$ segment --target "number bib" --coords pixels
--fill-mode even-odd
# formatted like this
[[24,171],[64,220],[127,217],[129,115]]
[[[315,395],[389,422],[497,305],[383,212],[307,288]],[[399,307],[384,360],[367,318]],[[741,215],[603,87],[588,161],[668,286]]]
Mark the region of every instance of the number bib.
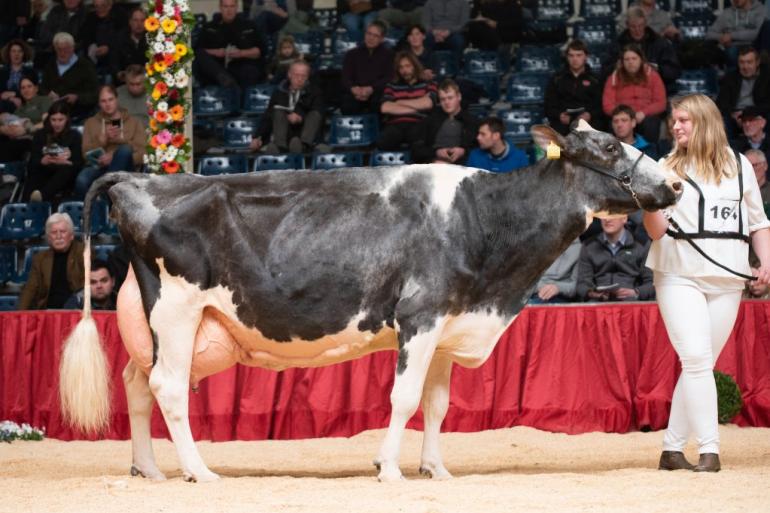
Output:
[[739,210],[740,206],[740,201],[726,198],[711,199],[705,198],[704,213],[703,211],[704,230],[710,232],[730,232],[741,233]]

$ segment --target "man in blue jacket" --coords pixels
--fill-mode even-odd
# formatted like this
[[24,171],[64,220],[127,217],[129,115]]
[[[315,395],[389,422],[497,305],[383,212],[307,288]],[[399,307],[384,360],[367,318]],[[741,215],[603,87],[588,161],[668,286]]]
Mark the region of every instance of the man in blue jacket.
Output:
[[483,120],[479,127],[477,137],[479,148],[472,150],[465,165],[469,167],[474,167],[500,173],[507,172],[527,166],[529,162],[526,153],[516,147],[510,142],[505,140],[504,135],[505,126],[499,118],[489,117]]

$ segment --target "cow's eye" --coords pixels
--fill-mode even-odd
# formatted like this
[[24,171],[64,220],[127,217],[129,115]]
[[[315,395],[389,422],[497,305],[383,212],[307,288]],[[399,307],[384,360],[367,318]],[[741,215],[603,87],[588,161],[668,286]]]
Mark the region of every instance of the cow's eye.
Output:
[[617,151],[617,147],[613,144],[608,144],[606,147],[606,151],[610,153],[614,153]]

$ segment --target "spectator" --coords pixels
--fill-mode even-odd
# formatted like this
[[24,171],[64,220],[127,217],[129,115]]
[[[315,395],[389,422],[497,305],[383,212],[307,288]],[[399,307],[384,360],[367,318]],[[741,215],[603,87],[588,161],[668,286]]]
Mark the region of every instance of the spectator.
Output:
[[577,295],[581,300],[600,301],[649,300],[654,299],[653,274],[645,265],[648,248],[637,242],[624,226],[627,220],[627,215],[614,218],[601,220],[602,232],[596,236],[585,241],[581,250],[578,265],[578,280],[576,289]]
[[770,203],[770,182],[767,178],[768,164],[768,160],[767,153],[757,149],[750,149],[744,152],[745,155],[752,165],[759,187],[763,203],[765,206],[765,210],[767,210]]
[[425,47],[426,32],[425,28],[418,24],[410,26],[407,30],[405,39],[406,43],[402,48],[407,50],[417,57],[423,70],[420,78],[423,80],[434,80],[436,77],[434,71],[431,69],[432,65],[431,58],[433,53]]
[[467,0],[427,0],[424,6],[422,14],[422,24],[428,32],[427,45],[432,49],[449,49],[459,55],[463,52],[465,45],[463,31],[469,19],[470,11],[470,6]]
[[750,149],[756,149],[764,152],[766,156],[770,156],[770,138],[767,137],[766,126],[766,112],[754,106],[749,106],[742,111],[741,120],[743,130],[743,134],[733,141],[732,145],[737,151],[744,153]]
[[80,42],[81,30],[85,22],[87,13],[85,8],[81,0],[62,0],[61,4],[54,5],[48,14],[41,28],[39,36],[38,47],[40,49],[48,50],[53,42],[55,35],[62,32],[72,35],[74,41]]
[[111,50],[112,59],[111,68],[116,73],[126,69],[131,65],[137,65],[144,66],[147,61],[146,54],[148,47],[146,36],[146,31],[144,25],[146,19],[146,15],[142,7],[137,7],[131,11],[128,22],[128,29],[120,32],[116,37],[116,41]]
[[62,101],[58,101],[52,104],[43,123],[43,128],[35,133],[32,142],[23,199],[31,201],[52,201],[56,196],[71,190],[76,176],[82,166],[82,147],[80,134],[70,126],[70,109],[67,103]]
[[749,106],[756,106],[766,110],[770,107],[770,69],[766,66],[760,64],[759,54],[754,47],[744,47],[739,51],[738,60],[738,70],[726,74],[720,82],[719,91],[716,102],[725,120],[725,128],[729,139],[734,138],[741,129],[741,118],[742,110]]
[[[31,13],[22,30],[21,34],[23,39],[30,41],[31,40],[38,40],[42,25],[51,7],[48,4],[48,0],[30,0],[31,9]],[[17,1],[23,2],[27,0],[18,0]]]
[[602,101],[604,113],[609,116],[618,105],[624,104],[630,106],[636,113],[636,119],[639,132],[649,141],[654,142],[658,140],[660,128],[660,115],[666,110],[666,94],[664,85],[658,72],[647,64],[643,51],[638,45],[632,44],[623,48],[622,58],[618,63],[617,68],[608,78],[605,84]]
[[41,93],[50,95],[53,100],[62,100],[69,104],[72,109],[72,116],[83,116],[90,112],[96,104],[99,81],[93,65],[88,59],[80,59],[75,53],[75,43],[72,35],[65,33],[58,33],[54,38],[55,61],[51,62],[44,68],[41,89]]
[[4,0],[2,8],[0,11],[0,46],[4,45],[13,38],[22,36],[22,31],[29,21],[30,13],[30,0]]
[[43,121],[50,107],[53,102],[50,97],[38,94],[39,92],[35,77],[22,77],[20,85],[20,94],[22,103],[16,110],[14,114],[19,118],[29,121],[29,125],[25,125],[27,136],[43,127]]
[[280,31],[287,22],[289,14],[286,0],[252,0],[248,18],[252,19],[257,29],[258,33],[272,37],[279,31]]
[[80,43],[84,52],[99,69],[110,69],[113,58],[113,48],[115,44],[116,35],[120,33],[123,28],[123,21],[117,15],[113,7],[113,0],[93,0],[93,11],[88,14],[82,28]]
[[570,245],[549,267],[540,278],[531,297],[528,302],[532,304],[542,304],[547,303],[552,304],[570,302],[575,296],[578,274],[578,261],[582,247],[579,238],[575,238]]
[[265,77],[265,67],[263,63],[263,44],[260,34],[252,22],[238,14],[237,0],[219,0],[221,18],[212,20],[206,24],[201,33],[195,60],[198,78],[205,84],[218,84],[225,87],[250,86],[260,83]]
[[[671,15],[669,12],[658,8],[655,0],[639,0],[630,4],[628,8],[638,7],[642,9],[644,13],[646,21],[646,25],[656,33],[669,39],[674,40],[680,38],[680,31],[673,23]],[[628,10],[617,17],[617,32],[621,33],[627,29],[627,18]]]
[[252,151],[257,151],[269,140],[272,132],[273,141],[264,149],[268,153],[300,153],[312,151],[323,124],[324,103],[320,89],[309,81],[311,69],[308,63],[301,61],[296,61],[289,67],[288,78],[278,86],[271,96],[266,112],[261,119],[257,137],[252,140],[251,147]]
[[87,166],[78,174],[75,185],[75,198],[83,200],[91,184],[98,178],[109,171],[134,171],[136,167],[142,164],[146,140],[144,126],[119,105],[116,88],[110,85],[104,85],[99,90],[99,112],[87,119],[84,126],[82,150]]
[[305,60],[303,55],[297,50],[294,37],[290,35],[285,35],[281,37],[277,46],[277,50],[273,60],[268,67],[268,77],[271,83],[279,84],[286,79],[289,67],[295,60]]
[[633,43],[640,46],[647,61],[658,73],[669,91],[674,91],[677,78],[681,75],[681,67],[673,44],[667,39],[658,34],[647,25],[646,11],[641,7],[628,8],[627,19],[628,28],[620,34],[615,54],[612,58],[613,63],[620,50],[626,48]]
[[509,172],[529,165],[529,160],[525,152],[519,149],[511,142],[504,139],[505,127],[502,121],[496,117],[487,117],[479,124],[477,139],[479,147],[470,152],[466,165],[498,173]]
[[423,134],[419,142],[414,147],[414,161],[423,163],[434,162],[444,162],[456,164],[463,164],[466,160],[471,149],[476,146],[476,137],[478,130],[478,121],[475,116],[461,108],[462,96],[458,84],[450,79],[446,79],[439,84],[438,93],[440,108],[435,108],[424,122]]
[[341,24],[346,30],[351,39],[355,41],[361,41],[363,36],[364,29],[370,26],[370,24],[378,18],[378,12],[386,3],[382,0],[337,0],[338,11],[341,15]]
[[37,87],[34,83],[34,78],[24,77],[21,82],[21,99],[23,103],[13,114],[7,113],[0,114],[0,162],[7,162],[24,160],[30,147],[30,136],[42,127],[42,119],[52,102],[47,96],[37,96]]
[[384,22],[390,27],[407,28],[418,25],[421,21],[423,6],[426,0],[390,0],[387,4],[388,6],[378,11],[378,19]]
[[20,39],[15,39],[4,45],[0,51],[0,57],[4,65],[0,70],[0,112],[13,112],[21,105],[20,86],[21,79],[24,77],[31,77],[36,75],[35,70],[23,64],[32,60],[32,51],[28,44]]
[[522,4],[519,0],[477,0],[474,4],[467,27],[468,41],[470,45],[481,50],[492,51],[497,51],[502,44],[509,44],[521,41],[524,24],[524,18]]
[[125,71],[119,74],[120,80],[126,83],[117,88],[118,100],[119,105],[125,108],[130,116],[139,121],[145,129],[148,127],[149,119],[145,83],[146,79],[144,66],[136,64],[130,64]]
[[392,64],[394,56],[393,52],[384,42],[386,27],[381,21],[374,21],[367,27],[364,37],[364,44],[350,50],[344,56],[341,80],[343,88],[341,104],[341,110],[343,114],[353,114],[378,112],[382,93],[385,86],[392,78],[393,68]]
[[314,29],[318,28],[319,24],[313,11],[314,0],[287,0],[287,4],[288,18],[286,22],[279,33],[279,35],[298,34],[302,34]]
[[552,127],[564,136],[568,133],[570,124],[577,119],[583,119],[590,123],[596,128],[602,128],[601,118],[602,114],[601,105],[602,91],[598,76],[594,73],[587,64],[588,48],[582,40],[573,40],[568,44],[566,52],[567,66],[551,78],[547,87],[544,100],[545,112]]
[[706,39],[717,42],[725,51],[728,59],[728,63],[734,64],[738,56],[738,50],[740,46],[753,44],[759,33],[760,28],[765,18],[765,9],[761,3],[750,0],[733,0],[731,6],[725,8],[709,28],[706,34]]
[[38,253],[33,257],[28,279],[24,285],[19,298],[18,306],[19,310],[42,309],[57,309],[62,307],[72,293],[82,287],[84,282],[83,243],[74,240],[74,225],[69,215],[65,213],[54,213],[46,220],[45,231],[49,249]]
[[[116,310],[116,305],[115,282],[114,274],[106,261],[100,259],[96,259],[92,262],[89,278],[89,284],[91,292],[91,306],[93,310]],[[79,310],[83,308],[84,298],[84,289],[80,289],[69,297],[62,307],[64,309],[75,309]]]
[[395,69],[396,81],[388,83],[384,89],[380,111],[383,115],[383,127],[376,145],[380,150],[391,151],[398,150],[402,144],[406,143],[412,145],[418,140],[422,132],[421,123],[434,106],[436,102],[436,86],[434,82],[421,80],[422,68],[417,58],[411,52],[401,51],[395,57]]
[[656,160],[659,158],[655,144],[649,142],[641,135],[635,134],[634,131],[637,125],[635,113],[633,109],[626,105],[620,105],[615,108],[611,114],[611,121],[612,131],[616,138],[622,142],[630,145]]

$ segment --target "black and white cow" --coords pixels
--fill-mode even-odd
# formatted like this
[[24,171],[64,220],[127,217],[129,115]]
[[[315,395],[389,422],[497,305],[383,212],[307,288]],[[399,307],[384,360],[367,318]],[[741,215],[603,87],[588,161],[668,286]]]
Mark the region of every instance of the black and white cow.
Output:
[[[255,364],[273,368],[320,366],[384,349],[398,350],[390,424],[375,463],[383,482],[402,478],[398,463],[404,426],[422,402],[425,424],[421,471],[438,478],[449,477],[439,452],[439,431],[448,406],[451,364],[478,367],[488,358],[500,336],[524,306],[539,276],[585,228],[593,217],[623,214],[638,208],[661,209],[674,203],[682,186],[641,152],[583,124],[566,138],[547,127],[535,127],[532,134],[541,148],[552,142],[561,147],[561,156],[509,174],[494,174],[475,169],[439,164],[318,171],[286,171],[212,177],[110,174],[97,181],[85,201],[86,235],[90,205],[97,194],[108,190],[122,237],[132,254],[131,260],[148,325],[134,323],[120,332],[126,338],[131,330],[153,335],[153,364],[148,376],[130,364],[124,373],[130,411],[134,454],[132,472],[159,479],[164,477],[155,464],[149,430],[152,399],[157,399],[176,447],[186,480],[216,480],[197,452],[189,425],[187,403],[194,340],[205,310],[213,312]],[[80,425],[96,429],[109,419],[106,385],[89,382],[107,372],[94,372],[92,362],[104,357],[87,310],[64,350],[61,377],[62,406],[68,418]]]

